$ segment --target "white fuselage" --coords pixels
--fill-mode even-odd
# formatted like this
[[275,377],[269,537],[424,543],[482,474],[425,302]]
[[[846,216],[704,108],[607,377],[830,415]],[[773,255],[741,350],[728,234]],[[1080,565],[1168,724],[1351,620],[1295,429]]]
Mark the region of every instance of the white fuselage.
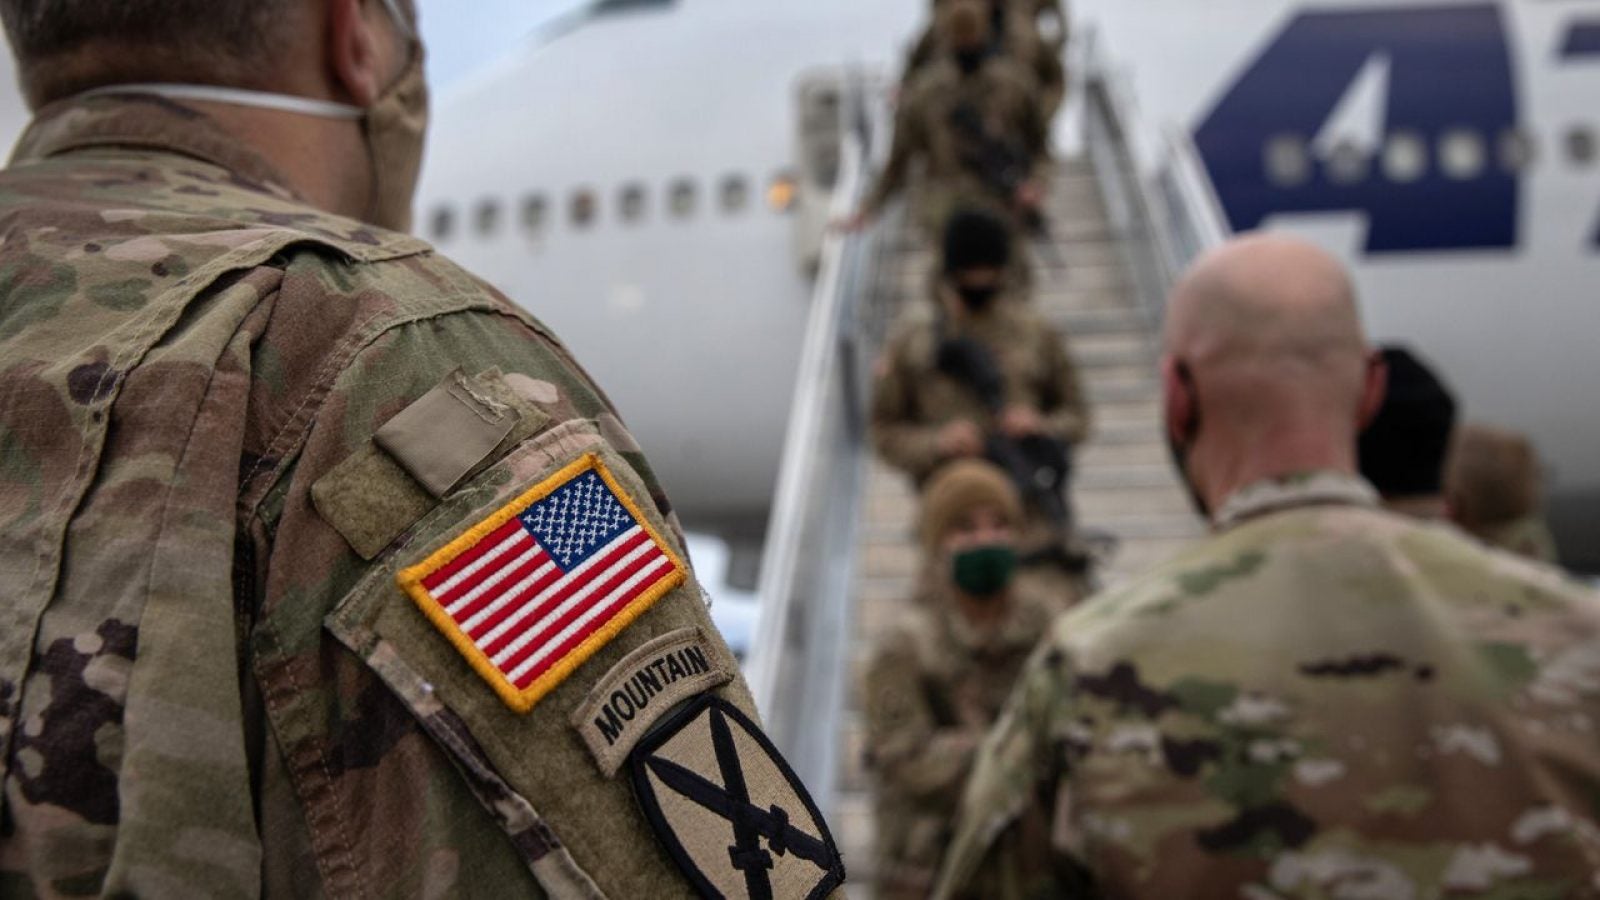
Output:
[[[797,169],[796,84],[803,72],[825,66],[889,67],[923,13],[921,0],[792,2],[781,0],[686,0],[662,10],[607,16],[490,68],[439,100],[417,212],[418,231],[550,325],[613,398],[691,528],[759,533],[769,510],[808,307],[810,280],[794,250],[795,216],[768,203],[772,184]],[[530,198],[544,198],[543,222],[533,227],[523,216]],[[592,197],[593,216],[585,225],[574,219],[580,196]],[[477,221],[485,202],[499,207],[494,224]],[[437,227],[441,209],[455,220],[447,233]]]

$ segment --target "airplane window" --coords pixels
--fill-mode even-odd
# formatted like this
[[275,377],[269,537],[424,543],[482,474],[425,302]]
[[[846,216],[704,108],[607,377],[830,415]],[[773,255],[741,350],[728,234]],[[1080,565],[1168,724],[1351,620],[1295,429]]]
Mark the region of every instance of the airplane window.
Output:
[[720,190],[722,208],[725,214],[734,214],[742,212],[748,204],[749,192],[748,184],[742,176],[730,175],[723,179]]
[[478,204],[475,213],[475,226],[477,233],[481,236],[488,236],[493,234],[498,227],[500,215],[500,207],[498,201],[491,199],[485,199]]
[[522,226],[526,231],[536,233],[544,229],[548,216],[548,201],[544,196],[535,194],[525,197],[522,202]]
[[580,189],[572,195],[570,209],[570,216],[573,223],[576,227],[583,228],[593,224],[598,214],[598,204],[595,193],[588,189]]
[[1370,156],[1359,147],[1350,141],[1340,141],[1331,151],[1326,162],[1326,170],[1329,178],[1333,183],[1346,185],[1360,182],[1368,177],[1370,168]]
[[434,241],[445,241],[451,237],[454,229],[454,211],[448,207],[440,207],[435,209],[432,215],[430,230]]
[[794,176],[786,171],[775,175],[769,185],[767,192],[767,204],[774,212],[785,213],[793,209],[797,196],[797,186]]
[[1298,186],[1307,182],[1311,174],[1311,161],[1305,140],[1299,136],[1286,134],[1271,138],[1264,149],[1264,164],[1268,181],[1276,186],[1285,188]]
[[644,217],[647,199],[645,186],[637,184],[631,184],[622,189],[619,195],[618,205],[621,217],[624,222],[638,222]]
[[1515,173],[1531,167],[1536,157],[1537,147],[1532,136],[1515,129],[1508,129],[1500,137],[1498,151],[1500,165],[1506,171]]
[[1584,126],[1575,126],[1568,131],[1566,139],[1568,153],[1573,163],[1586,166],[1594,162],[1596,155],[1596,139],[1593,131]]
[[680,179],[672,184],[669,190],[669,207],[673,215],[681,218],[685,218],[693,214],[696,203],[696,192],[693,182],[688,179]]
[[1456,180],[1468,180],[1480,177],[1486,168],[1486,150],[1481,136],[1476,132],[1468,130],[1455,130],[1446,133],[1440,140],[1439,151],[1439,166],[1446,176]]
[[1393,133],[1387,140],[1383,154],[1382,165],[1385,175],[1392,181],[1400,183],[1416,182],[1426,174],[1429,162],[1427,144],[1420,134],[1410,131]]

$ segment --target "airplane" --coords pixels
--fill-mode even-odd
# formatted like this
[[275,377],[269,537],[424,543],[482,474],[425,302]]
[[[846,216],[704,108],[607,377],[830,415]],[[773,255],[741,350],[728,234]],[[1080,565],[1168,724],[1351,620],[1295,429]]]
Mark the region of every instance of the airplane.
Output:
[[1341,257],[1353,271],[1368,329],[1378,342],[1406,343],[1435,364],[1458,395],[1464,417],[1530,433],[1546,463],[1548,511],[1568,567],[1600,573],[1600,356],[1593,350],[1600,323],[1594,288],[1600,281],[1600,168],[1596,167],[1600,86],[1600,3],[1521,0],[1344,0],[1311,3],[1280,0],[1205,5],[1177,0],[1079,0],[1075,12],[1120,78],[1118,87],[1137,110],[1132,134],[1146,179],[1158,183],[1187,151],[1227,233],[1266,228],[1299,234]]
[[[690,529],[728,540],[732,583],[751,587],[771,499],[841,128],[841,85],[847,77],[891,77],[926,19],[927,0],[597,0],[437,96],[416,230],[549,323],[610,393],[652,460]],[[1075,62],[1088,34],[1122,74],[1143,178],[1158,183],[1170,162],[1162,151],[1175,132],[1192,152],[1225,231],[1281,227],[1337,252],[1352,268],[1374,336],[1409,343],[1438,365],[1463,399],[1466,416],[1530,432],[1549,464],[1550,511],[1568,565],[1600,573],[1600,399],[1587,288],[1600,274],[1600,173],[1593,99],[1600,94],[1600,7],[1582,0],[1266,0],[1197,6],[1184,0],[1080,0],[1072,6]],[[1058,132],[1058,146],[1080,147],[1073,102]]]
[[[747,0],[636,1],[596,6],[550,41],[500,63],[442,99],[418,207],[421,233],[546,318],[610,390],[693,527],[731,539],[737,568],[750,578],[778,458],[830,168],[832,82],[807,76],[850,61],[889,75],[926,17],[925,3],[758,3]],[[1227,232],[1272,227],[1297,232],[1335,252],[1353,268],[1369,327],[1378,340],[1409,343],[1440,368],[1463,400],[1465,416],[1530,432],[1549,463],[1550,511],[1569,564],[1600,571],[1600,400],[1587,289],[1600,275],[1600,206],[1592,99],[1600,94],[1595,7],[1586,3],[1521,0],[1342,0],[1328,4],[1273,0],[1199,6],[1180,0],[1079,0],[1072,32],[1096,35],[1137,103],[1134,139],[1146,148],[1144,178],[1160,179],[1162,136],[1176,129],[1192,147]],[[1058,144],[1077,144],[1070,125]]]

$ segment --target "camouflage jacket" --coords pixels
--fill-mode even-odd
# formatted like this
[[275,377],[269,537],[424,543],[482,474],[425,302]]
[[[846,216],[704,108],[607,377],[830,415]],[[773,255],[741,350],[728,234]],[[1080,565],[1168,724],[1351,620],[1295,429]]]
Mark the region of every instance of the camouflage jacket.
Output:
[[1558,563],[1558,553],[1555,540],[1548,524],[1541,513],[1534,513],[1524,517],[1479,529],[1473,534],[1489,545],[1526,558],[1547,563]]
[[[191,109],[149,97],[68,100],[40,113],[0,181],[0,572],[10,586],[0,604],[1,896],[689,896],[692,886],[642,812],[629,779],[604,762],[587,732],[590,688],[610,680],[646,641],[693,649],[688,682],[750,714],[750,700],[682,557],[679,528],[649,466],[606,400],[542,324],[417,240],[316,211],[294,197],[262,160]],[[463,540],[578,472],[606,481],[665,567],[601,632],[564,618],[533,645],[552,660],[537,697],[503,691],[439,597],[515,574],[507,564],[464,565]],[[618,726],[630,740],[668,704],[651,690]]]
[[925,897],[931,890],[942,852],[949,839],[957,801],[979,741],[997,717],[1023,664],[1060,607],[1020,586],[1012,592],[1008,614],[992,632],[979,631],[958,611],[946,588],[925,588],[907,607],[909,611],[877,644],[864,678],[867,764],[876,776],[877,873],[878,897]]
[[[1035,20],[1042,11],[1022,8],[1010,8],[1003,13],[1004,35],[999,42],[999,51],[1029,77],[1041,119],[1046,125],[1053,120],[1065,99],[1067,82],[1060,44],[1046,41],[1040,33]],[[940,59],[944,51],[938,24],[930,24],[909,53],[905,66],[906,81],[926,70]]]
[[972,337],[989,349],[1005,378],[1006,404],[1030,407],[1043,415],[1047,434],[1072,445],[1088,437],[1091,415],[1064,337],[1028,307],[1002,296],[984,314],[948,325],[920,310],[913,311],[896,329],[877,367],[872,409],[872,437],[876,450],[888,462],[921,482],[943,461],[937,447],[938,433],[945,424],[963,419],[977,424],[987,432],[994,429],[994,416],[971,385],[938,369],[940,343],[947,338]]
[[1220,512],[1219,533],[1144,578],[1090,600],[1062,618],[1028,665],[1017,690],[979,753],[938,895],[952,897],[983,867],[1008,868],[1008,827],[1032,803],[1052,810],[1055,890],[1118,898],[1398,898],[1461,897],[1583,898],[1600,896],[1600,740],[1600,599],[1557,572],[1485,550],[1447,527],[1425,525],[1376,509],[1376,493],[1353,477],[1320,474],[1246,487]]
[[[908,187],[913,193],[913,219],[925,232],[937,239],[950,215],[960,208],[975,208],[1015,220],[1011,197],[1004,196],[994,172],[986,172],[975,162],[985,155],[981,145],[990,141],[1026,162],[1025,176],[1038,179],[1046,175],[1048,158],[1048,130],[1027,74],[1008,58],[991,58],[975,75],[964,78],[952,61],[942,60],[924,69],[904,85],[896,113],[894,136],[888,160],[864,207],[874,214]],[[977,128],[957,126],[962,113],[973,116]]]

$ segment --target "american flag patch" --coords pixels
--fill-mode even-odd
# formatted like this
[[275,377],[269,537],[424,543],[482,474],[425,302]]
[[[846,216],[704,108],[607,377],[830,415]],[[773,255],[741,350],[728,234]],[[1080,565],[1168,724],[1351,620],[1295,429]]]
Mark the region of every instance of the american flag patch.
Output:
[[400,586],[512,709],[525,713],[656,601],[685,581],[685,566],[664,543],[596,454],[590,453],[572,463],[481,522],[418,565],[407,568],[397,576]]

